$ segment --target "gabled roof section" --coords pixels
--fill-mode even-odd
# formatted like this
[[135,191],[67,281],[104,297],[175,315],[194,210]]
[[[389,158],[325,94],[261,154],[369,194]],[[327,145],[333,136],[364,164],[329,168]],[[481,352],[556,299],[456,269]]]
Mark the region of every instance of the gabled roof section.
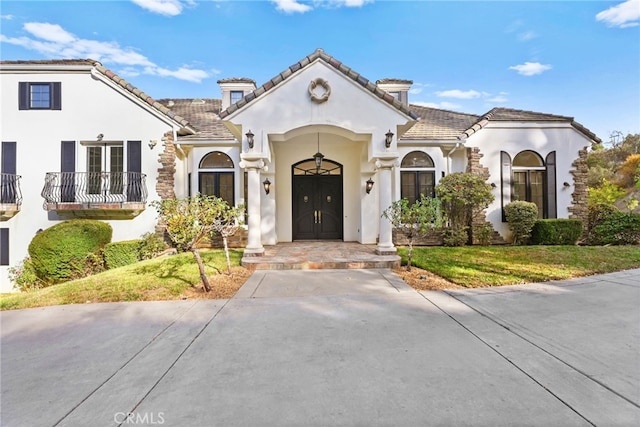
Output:
[[475,115],[439,109],[416,105],[409,105],[409,107],[420,120],[399,138],[403,140],[449,140],[458,141],[461,134],[479,120],[479,116]]
[[531,122],[568,122],[577,130],[590,139],[596,142],[601,142],[601,139],[588,129],[581,124],[575,121],[573,117],[563,116],[516,109],[502,108],[498,107],[491,110],[485,114],[475,123],[463,132],[459,138],[463,140],[467,138],[484,127],[490,122],[504,121]]
[[414,119],[418,118],[410,109],[392,96],[378,87],[378,86],[333,57],[325,53],[323,49],[316,49],[312,54],[295,63],[236,103],[230,106],[219,114],[222,119],[263,95],[318,59],[324,62],[337,70],[347,77],[406,115]]
[[232,140],[234,137],[224,124],[218,120],[221,107],[221,99],[162,99],[157,101],[175,114],[187,119],[197,132],[194,134],[181,137],[179,141],[220,140]]
[[106,68],[98,61],[90,59],[55,59],[51,60],[34,60],[12,61],[0,61],[0,65],[26,66],[30,68],[36,67],[43,68],[47,66],[51,67],[64,66],[62,67],[77,66],[82,66],[93,67],[93,69],[122,88],[143,101],[153,109],[180,125],[184,132],[188,134],[195,132],[186,119],[178,115],[154,99],[119,76],[114,72]]

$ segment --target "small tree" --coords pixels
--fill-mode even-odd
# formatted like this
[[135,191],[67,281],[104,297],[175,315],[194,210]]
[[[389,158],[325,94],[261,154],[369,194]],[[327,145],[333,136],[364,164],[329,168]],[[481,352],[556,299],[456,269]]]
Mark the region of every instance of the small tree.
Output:
[[231,264],[228,246],[228,237],[229,237],[235,234],[242,224],[241,220],[243,211],[243,206],[231,207],[222,199],[218,199],[218,211],[219,213],[213,221],[212,226],[212,234],[219,234],[222,238],[227,264],[228,274],[231,274]]
[[482,176],[471,173],[453,173],[442,178],[439,182],[435,189],[438,197],[442,202],[444,213],[448,219],[453,234],[459,234],[465,230],[468,232],[468,243],[473,243],[473,227],[474,221],[489,205],[494,199],[491,186],[485,182]]
[[161,221],[165,224],[168,235],[179,250],[192,252],[199,268],[200,276],[205,291],[209,293],[211,289],[197,245],[201,242],[204,237],[210,235],[214,222],[223,213],[220,199],[216,197],[198,195],[193,197],[184,199],[168,199],[153,203],[158,211]]
[[441,210],[439,200],[431,198],[422,195],[412,206],[407,199],[401,199],[392,203],[383,213],[382,216],[389,220],[393,226],[405,234],[408,240],[408,254],[407,271],[411,271],[412,259],[412,255],[414,239],[425,234],[431,229],[441,227],[444,221]]
[[527,243],[531,235],[532,230],[538,218],[538,209],[535,203],[524,201],[515,201],[505,205],[505,214],[509,227],[513,234],[513,243],[514,245]]

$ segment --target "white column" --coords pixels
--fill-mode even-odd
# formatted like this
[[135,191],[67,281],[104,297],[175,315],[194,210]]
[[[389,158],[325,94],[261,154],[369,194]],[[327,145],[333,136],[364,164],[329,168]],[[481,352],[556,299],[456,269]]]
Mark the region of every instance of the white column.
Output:
[[247,170],[248,200],[247,212],[248,216],[248,241],[244,252],[245,256],[260,256],[264,254],[264,249],[261,239],[261,195],[260,170],[264,168],[264,161],[260,158],[242,154],[241,159],[240,166]]
[[397,165],[397,158],[381,159],[376,160],[376,168],[378,169],[379,187],[378,196],[379,194],[379,232],[378,245],[376,251],[379,254],[395,254],[397,251],[393,243],[392,236],[392,231],[393,227],[389,220],[383,217],[382,214],[391,204],[393,191],[392,182],[392,168]]

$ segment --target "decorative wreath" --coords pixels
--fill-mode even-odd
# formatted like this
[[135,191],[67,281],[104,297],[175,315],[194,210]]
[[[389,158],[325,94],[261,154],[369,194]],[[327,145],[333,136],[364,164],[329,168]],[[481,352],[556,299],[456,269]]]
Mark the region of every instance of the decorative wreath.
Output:
[[[317,78],[310,82],[308,89],[311,100],[316,103],[322,103],[328,100],[331,93],[331,88],[326,80],[321,78]],[[321,94],[316,94],[315,90],[319,85],[323,90]]]

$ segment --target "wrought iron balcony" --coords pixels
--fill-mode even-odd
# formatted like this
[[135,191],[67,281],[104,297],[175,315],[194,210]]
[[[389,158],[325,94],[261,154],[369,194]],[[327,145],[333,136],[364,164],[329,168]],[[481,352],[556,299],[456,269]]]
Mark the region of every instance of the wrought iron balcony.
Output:
[[45,200],[44,205],[45,210],[56,211],[59,215],[86,217],[112,217],[117,216],[134,217],[144,210],[147,198],[146,175],[141,173],[129,172],[47,172],[45,179],[45,184],[41,194]]
[[0,220],[8,220],[20,211],[20,209],[22,202],[22,197],[20,183],[21,175],[2,173],[0,176]]

